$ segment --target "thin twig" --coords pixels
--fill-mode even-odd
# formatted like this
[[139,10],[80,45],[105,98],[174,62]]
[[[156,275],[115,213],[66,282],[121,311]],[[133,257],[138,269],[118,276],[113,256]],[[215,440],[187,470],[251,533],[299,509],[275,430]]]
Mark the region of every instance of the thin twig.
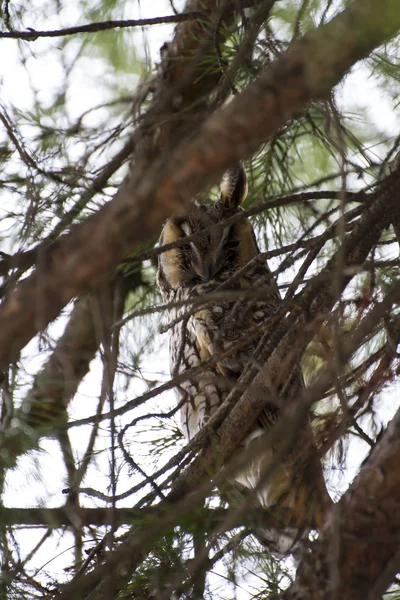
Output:
[[[196,20],[204,19],[214,13],[216,9],[204,9],[189,12],[158,17],[139,19],[111,20],[54,30],[47,31],[37,30],[30,28],[26,31],[16,31],[9,27],[9,18],[6,24],[10,31],[0,31],[0,38],[9,39],[20,39],[31,42],[41,38],[48,38],[69,36],[84,33],[93,33],[113,29],[118,29],[149,26],[163,24],[173,24]],[[262,1],[260,0],[244,0],[241,6],[246,7],[254,6]],[[225,10],[236,7],[238,3],[234,2],[227,2],[224,8]],[[8,10],[9,1],[7,0],[5,4]],[[5,11],[9,17],[9,13]]]

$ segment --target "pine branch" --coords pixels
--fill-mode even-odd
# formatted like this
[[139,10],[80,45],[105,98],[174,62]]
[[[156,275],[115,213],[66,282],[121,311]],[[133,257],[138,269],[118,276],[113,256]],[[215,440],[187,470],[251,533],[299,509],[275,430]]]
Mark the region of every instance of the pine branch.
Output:
[[[212,26],[205,28],[204,21],[196,20],[188,24],[185,19],[178,28],[174,39],[163,54],[163,63],[158,76],[153,83],[154,100],[145,119],[140,124],[133,137],[101,172],[92,185],[49,236],[33,249],[4,259],[0,264],[0,272],[6,273],[10,269],[19,268],[22,274],[39,256],[44,268],[37,268],[38,283],[40,295],[38,308],[33,307],[34,312],[40,311],[47,302],[46,284],[48,261],[55,265],[52,259],[57,253],[63,263],[65,258],[63,246],[67,236],[63,238],[58,237],[66,227],[70,225],[91,197],[105,185],[110,176],[134,149],[139,138],[143,149],[147,138],[147,150],[151,155],[159,146],[159,142],[154,143],[153,112],[157,112],[160,119],[162,111],[171,111],[170,103],[179,89],[179,94],[187,93],[182,100],[180,121],[185,125],[190,117],[190,109],[199,117],[199,107],[193,108],[193,94],[203,97],[214,88],[219,78],[218,70],[205,77],[199,77],[199,72],[203,70],[201,63],[203,54],[212,43]],[[86,372],[98,346],[98,340],[88,298],[80,301],[71,316],[70,322],[55,351],[42,372],[36,377],[34,387],[28,395],[23,408],[17,416],[21,424],[21,432],[11,437],[4,430],[0,447],[9,451],[9,459],[12,465],[17,456],[37,445],[38,440],[43,434],[51,432],[60,421],[80,381]],[[179,135],[178,118],[175,118],[173,130],[168,119],[162,128],[164,140]],[[232,3],[222,8],[224,17],[228,23],[232,21],[236,4]],[[209,19],[216,10],[215,2],[210,0],[208,7],[198,2],[200,9],[205,8]],[[24,426],[28,422],[32,429],[29,435],[24,434]],[[189,2],[191,8],[196,8],[196,2]],[[62,371],[68,365],[68,375]],[[199,43],[203,53],[198,53]],[[81,290],[76,295],[82,294],[86,290]],[[89,261],[95,260],[94,254]]]
[[[193,140],[185,143],[166,161],[156,162],[146,174],[138,170],[122,188],[114,200],[65,237],[58,248],[49,254],[45,272],[39,268],[10,294],[0,310],[0,364],[3,370],[10,360],[15,359],[22,347],[44,326],[54,318],[70,299],[95,286],[138,244],[154,235],[165,218],[182,210],[193,196],[206,185],[214,183],[231,163],[251,154],[275,131],[306,106],[311,98],[324,98],[355,62],[369,54],[375,47],[394,36],[400,26],[400,16],[396,0],[385,0],[379,7],[371,0],[357,0],[329,23],[314,30],[295,42],[287,52],[276,60],[261,76],[223,110],[210,117]],[[38,289],[40,289],[40,322],[38,322]]]
[[[101,311],[102,319],[108,319],[108,327],[112,327],[113,312],[117,310],[116,319],[121,318],[126,295],[142,282],[140,272],[136,272],[130,278],[128,286],[121,274],[100,293],[88,295],[78,300],[73,309],[63,334],[58,341],[52,354],[41,371],[36,375],[33,386],[27,395],[20,409],[13,415],[12,428],[3,428],[0,443],[0,447],[8,458],[6,462],[8,467],[14,464],[18,456],[36,447],[42,436],[54,435],[59,427],[64,425],[67,417],[66,411],[77,390],[80,383],[87,373],[101,341],[95,307],[100,302],[103,308]],[[107,300],[103,296],[108,295]]]
[[311,552],[303,560],[298,570],[296,581],[279,599],[284,600],[305,600],[311,598],[315,600],[328,598],[347,600],[378,600],[387,589],[400,567],[400,558],[398,552],[400,536],[400,478],[398,472],[400,457],[400,411],[395,416],[367,459],[362,466],[359,474],[336,507],[331,519],[326,525],[320,540],[313,544]]
[[[88,508],[66,504],[65,506],[54,508],[11,508],[0,506],[0,521],[1,527],[16,527],[23,526],[50,527],[54,529],[63,528],[72,526],[77,528],[95,526],[110,526],[115,518],[117,526],[134,524],[139,525],[148,519],[157,518],[168,508],[164,505],[138,508],[129,508],[121,507],[115,509],[115,515],[111,514],[109,507],[93,508]],[[201,527],[210,530],[220,527],[227,519],[231,520],[237,515],[235,509],[213,508],[202,507],[195,519],[189,520],[186,524],[188,531]],[[269,516],[263,508],[255,509],[252,516],[257,519],[257,515],[272,527],[277,524],[278,519],[272,512]],[[235,519],[235,526],[242,526],[247,524],[246,518],[241,522]],[[175,510],[171,505],[170,507],[171,512]]]
[[[138,19],[111,20],[64,28],[63,29],[42,31],[30,28],[26,31],[17,31],[13,29],[9,31],[0,31],[0,39],[20,39],[31,42],[35,41],[40,38],[47,38],[62,37],[86,33],[94,33],[109,30],[151,26],[161,24],[176,24],[196,20],[204,20],[212,14],[216,8],[212,7],[201,10],[197,10],[187,11],[173,15],[169,15],[158,17]],[[242,9],[254,6],[261,3],[262,0],[241,0],[240,4]],[[228,2],[223,6],[224,12],[237,7],[237,2]]]
[[35,264],[36,260],[44,255],[46,250],[51,244],[55,244],[60,235],[64,233],[67,229],[81,213],[93,197],[96,194],[103,190],[111,177],[123,164],[127,159],[133,150],[133,143],[130,139],[101,170],[98,176],[94,178],[89,187],[85,189],[81,196],[71,209],[64,215],[58,224],[54,227],[53,231],[49,234],[38,244],[33,248],[29,250],[20,252],[14,255],[2,255],[2,260],[0,262],[0,275],[6,275],[11,269],[18,269],[22,274]]

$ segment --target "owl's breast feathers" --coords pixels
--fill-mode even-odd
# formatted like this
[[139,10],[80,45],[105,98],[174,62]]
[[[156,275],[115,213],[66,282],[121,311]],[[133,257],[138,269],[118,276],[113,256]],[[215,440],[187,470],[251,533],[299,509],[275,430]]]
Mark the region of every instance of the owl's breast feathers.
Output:
[[[279,302],[276,296],[270,296],[269,287],[265,288],[265,301],[258,300],[263,290],[261,282],[257,290],[257,299],[253,299],[253,290],[248,278],[242,277],[232,285],[224,288],[223,294],[227,300],[202,307],[192,315],[188,325],[195,331],[195,338],[201,348],[204,357],[214,357],[219,370],[232,378],[237,379],[248,362],[252,357],[261,337],[268,325],[268,320],[276,311]],[[215,281],[205,284],[200,284],[191,290],[191,296],[207,303],[207,295],[216,292],[223,281]]]

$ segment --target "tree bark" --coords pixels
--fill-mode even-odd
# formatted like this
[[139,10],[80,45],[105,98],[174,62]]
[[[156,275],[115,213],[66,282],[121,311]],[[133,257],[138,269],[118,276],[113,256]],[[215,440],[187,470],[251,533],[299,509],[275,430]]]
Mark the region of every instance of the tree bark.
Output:
[[179,146],[167,162],[156,161],[145,173],[139,171],[127,181],[113,201],[72,231],[33,273],[11,293],[0,309],[0,368],[4,369],[10,361],[15,360],[23,346],[55,317],[71,298],[96,287],[137,244],[150,238],[156,233],[165,218],[183,211],[191,198],[205,186],[214,183],[232,163],[255,152],[270,135],[305,107],[311,99],[325,98],[333,87],[355,63],[396,33],[400,26],[400,13],[397,0],[383,0],[378,6],[374,0],[357,0],[329,23],[312,31],[293,43],[289,51],[278,59],[252,84],[226,107],[209,118],[201,127],[196,137]]
[[321,539],[314,543],[310,554],[305,556],[298,570],[296,580],[286,593],[278,598],[285,600],[378,600],[393,580],[400,567],[399,545],[400,539],[400,482],[398,465],[400,464],[400,412],[398,412],[362,467],[359,474],[335,508],[334,512],[321,535]]

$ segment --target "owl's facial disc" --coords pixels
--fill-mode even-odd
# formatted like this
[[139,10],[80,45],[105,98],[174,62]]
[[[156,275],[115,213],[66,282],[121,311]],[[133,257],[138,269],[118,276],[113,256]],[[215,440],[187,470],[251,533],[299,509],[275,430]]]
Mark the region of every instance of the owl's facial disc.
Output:
[[[222,230],[210,229],[214,222],[211,221],[206,223],[198,224],[194,227],[194,231],[202,231],[202,235],[193,241],[189,242],[190,254],[190,266],[196,277],[199,277],[203,282],[207,282],[217,275],[223,266],[226,258],[225,253],[225,246],[230,232],[230,228],[226,228]],[[189,222],[185,222],[180,226],[186,236],[191,236],[194,232]]]

